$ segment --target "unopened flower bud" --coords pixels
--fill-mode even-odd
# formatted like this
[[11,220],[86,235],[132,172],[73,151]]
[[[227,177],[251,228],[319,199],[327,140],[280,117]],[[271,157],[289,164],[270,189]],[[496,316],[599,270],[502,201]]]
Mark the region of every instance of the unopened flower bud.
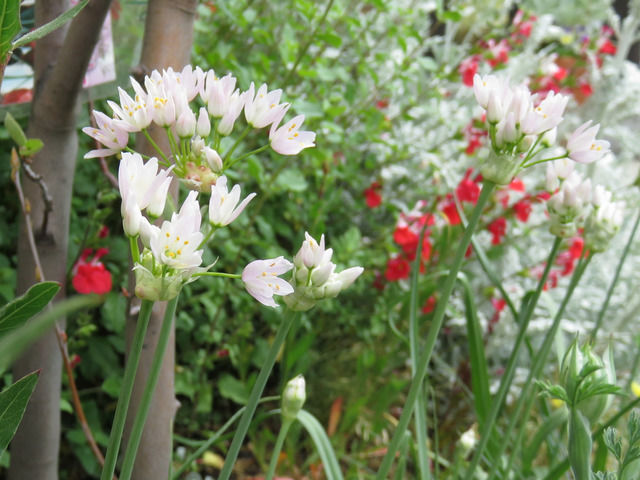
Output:
[[306,398],[305,381],[303,375],[298,375],[286,384],[282,397],[282,416],[286,419],[291,420],[295,419],[305,402]]
[[209,115],[206,108],[201,107],[199,113],[196,126],[196,131],[197,135],[204,138],[208,137],[211,131],[211,124],[210,120]]
[[190,109],[186,109],[185,111],[181,113],[176,122],[175,127],[177,134],[182,138],[187,138],[193,136],[195,132],[196,126],[196,118],[194,113]]
[[197,156],[199,156],[203,154],[205,146],[206,145],[204,139],[199,136],[194,136],[191,140],[191,149],[193,153]]
[[204,150],[204,155],[206,160],[212,171],[217,172],[221,172],[223,168],[223,163],[221,158],[217,152],[213,149],[205,145]]

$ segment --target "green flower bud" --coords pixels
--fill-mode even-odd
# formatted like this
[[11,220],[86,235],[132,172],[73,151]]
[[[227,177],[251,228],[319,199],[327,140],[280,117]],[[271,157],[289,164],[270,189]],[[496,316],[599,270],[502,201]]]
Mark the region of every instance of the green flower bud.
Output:
[[484,179],[489,180],[499,185],[508,185],[520,169],[520,163],[518,157],[511,154],[498,154],[492,151],[481,167],[481,173]]
[[298,413],[302,408],[306,400],[305,381],[303,375],[299,375],[289,381],[285,387],[282,397],[282,407],[281,405],[282,416],[286,419],[291,420],[295,419]]

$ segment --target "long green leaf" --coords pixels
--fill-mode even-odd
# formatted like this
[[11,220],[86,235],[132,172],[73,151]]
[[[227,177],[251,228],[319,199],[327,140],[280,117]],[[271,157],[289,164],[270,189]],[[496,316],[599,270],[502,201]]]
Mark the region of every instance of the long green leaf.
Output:
[[558,429],[567,422],[568,414],[567,409],[563,408],[555,411],[553,414],[546,418],[543,424],[539,428],[527,446],[523,450],[522,457],[523,471],[529,473],[531,472],[533,460],[534,460],[543,442],[550,436],[552,432]]
[[0,62],[3,63],[7,54],[13,49],[12,44],[12,40],[19,32],[21,28],[19,9],[19,0],[3,0],[0,6]]
[[472,290],[467,278],[462,272],[458,274],[458,280],[464,291],[464,298],[468,345],[470,358],[471,378],[471,384],[473,393],[476,412],[480,425],[483,425],[490,408],[491,397],[490,396],[488,369],[484,349],[484,342],[480,325],[478,319]]
[[50,302],[60,289],[60,285],[56,282],[42,282],[34,285],[23,295],[15,299],[0,309],[0,336],[22,325],[30,318],[37,314]]
[[0,457],[14,435],[21,421],[30,397],[37,383],[39,372],[33,372],[18,381],[0,393]]
[[83,0],[53,20],[21,37],[12,44],[11,48],[14,49],[27,44],[33,41],[41,38],[47,35],[53,31],[61,27],[65,23],[73,18],[87,5],[89,0]]
[[322,426],[314,416],[305,410],[300,410],[297,416],[297,418],[311,436],[325,469],[325,473],[328,480],[344,480],[336,456],[329,439]]
[[97,305],[103,301],[104,296],[94,295],[83,295],[74,297],[60,302],[56,304],[51,308],[40,314],[21,327],[12,331],[0,339],[0,372],[1,374],[26,347],[36,340],[50,328],[56,320],[78,310],[91,307]]

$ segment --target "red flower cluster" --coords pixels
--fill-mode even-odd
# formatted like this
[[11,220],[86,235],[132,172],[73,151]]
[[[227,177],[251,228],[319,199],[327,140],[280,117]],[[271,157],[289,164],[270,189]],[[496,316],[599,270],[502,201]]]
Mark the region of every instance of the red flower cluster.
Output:
[[108,293],[112,287],[112,281],[111,274],[99,260],[108,253],[108,249],[104,248],[99,248],[89,261],[89,256],[93,254],[93,249],[85,249],[80,258],[73,267],[72,274],[72,282],[73,286],[78,293],[85,294],[93,293],[102,294]]
[[[571,239],[568,249],[560,253],[556,258],[555,263],[559,268],[552,268],[549,273],[548,279],[543,288],[545,291],[557,287],[560,276],[568,276],[572,274],[575,268],[577,261],[582,257],[584,248],[584,241],[582,237],[577,236]],[[537,278],[541,278],[545,265],[545,263],[536,267],[533,271]]]
[[374,208],[378,206],[382,203],[382,198],[379,192],[382,187],[380,183],[375,180],[368,188],[364,190],[364,194],[366,203],[369,208]]

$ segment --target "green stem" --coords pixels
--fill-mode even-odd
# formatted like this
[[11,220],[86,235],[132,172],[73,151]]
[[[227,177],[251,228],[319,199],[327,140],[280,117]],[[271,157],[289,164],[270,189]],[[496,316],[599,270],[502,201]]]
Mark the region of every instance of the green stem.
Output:
[[540,142],[542,138],[543,135],[538,135],[538,136],[535,141],[531,147],[528,151],[526,156],[522,163],[523,166],[529,159],[536,157],[535,156],[540,150],[536,152],[535,149]]
[[301,61],[314,39],[320,26],[323,25],[333,4],[334,0],[329,0],[326,6],[322,16],[318,22],[315,26],[312,32],[306,42],[301,48],[296,59],[294,64],[280,84],[283,86],[288,86],[288,82],[297,69]]
[[[640,405],[640,398],[637,398],[627,404],[610,419],[605,424],[601,426],[592,434],[592,438],[594,441],[603,434],[606,429],[615,425],[617,421],[634,408]],[[552,471],[547,474],[544,478],[544,480],[556,480],[562,477],[562,476],[570,467],[570,463],[568,459],[566,459],[554,467]]]
[[[416,251],[416,257],[412,269],[409,312],[409,330],[411,363],[412,377],[415,378],[419,352],[419,339],[417,315],[418,295],[418,279],[420,268],[423,240],[427,225],[425,224],[420,233],[418,245]],[[427,456],[427,445],[426,402],[424,388],[421,388],[418,395],[414,420],[416,433],[419,479],[424,480],[430,478],[429,460]]]
[[609,305],[611,297],[619,279],[620,274],[633,241],[640,222],[640,211],[639,211],[632,229],[619,261],[613,278],[609,287],[603,304],[599,312],[596,323],[591,333],[591,341],[593,342],[600,328],[601,328],[604,317]]
[[268,480],[272,480],[277,466],[280,453],[285,439],[289,429],[292,423],[292,419],[286,418],[283,417],[283,421],[276,441],[272,455],[268,469],[265,479]]
[[473,478],[475,470],[482,456],[492,434],[495,421],[510,387],[515,373],[516,363],[523,343],[526,337],[526,333],[528,325],[560,246],[562,238],[556,237],[547,261],[543,274],[538,283],[537,289],[518,319],[519,329],[515,344],[508,360],[507,365],[503,374],[498,392],[492,400],[492,404],[482,429],[480,441],[476,447],[474,454],[466,472],[465,478]]
[[142,132],[144,134],[146,138],[158,153],[164,161],[167,166],[171,164],[166,156],[162,150],[153,139],[146,129],[143,129]]
[[239,279],[243,277],[239,274],[235,274],[219,272],[201,272],[197,273],[191,275],[194,277],[207,276],[216,277],[223,277],[228,278]]
[[252,155],[254,155],[263,151],[270,147],[270,143],[268,143],[254,150],[242,155],[239,157],[235,159],[231,160],[225,168],[230,168],[235,164],[241,160],[242,160]]
[[[592,257],[592,256],[582,258],[577,266],[561,304],[555,315],[552,325],[546,335],[538,354],[534,357],[534,361],[517,401],[515,409],[511,414],[507,429],[503,436],[504,441],[500,443],[496,458],[500,458],[507,445],[510,444],[509,440],[522,411],[524,411],[521,424],[521,428],[510,456],[505,477],[507,478],[519,447],[527,430],[525,425],[534,402],[537,397],[532,390],[535,385],[533,379],[540,375],[545,366],[567,305],[572,295]],[[490,474],[490,480],[494,478],[500,463],[495,461]]]
[[226,163],[228,159],[243,139],[247,136],[251,129],[251,126],[247,126],[244,131],[243,131],[229,150],[224,154],[223,159],[223,165]]
[[117,458],[128,409],[130,399],[147,328],[153,305],[151,301],[143,300],[141,304],[133,340],[127,360],[122,384],[119,395],[117,406],[107,448],[105,461],[101,476],[101,480],[111,480],[114,475]]
[[417,368],[400,418],[391,441],[376,476],[376,480],[382,480],[386,478],[391,467],[392,463],[410,419],[419,393],[422,389],[422,384],[426,374],[436,340],[443,323],[446,309],[454,285],[472,235],[477,225],[483,209],[495,188],[495,183],[484,179],[482,191],[460,242],[455,253],[454,259],[443,287],[441,295],[436,307],[424,349],[418,361]]
[[[241,407],[219,430],[204,442],[196,442],[199,446],[197,450],[193,452],[190,456],[186,458],[184,462],[172,475],[171,480],[177,480],[181,474],[219,439],[243,413],[246,409],[246,407]],[[263,397],[258,403],[263,403],[271,401],[276,401],[280,399],[280,396]],[[183,442],[192,441],[189,439],[183,439]]]
[[543,163],[560,159],[568,157],[568,153],[565,153],[565,154],[558,156],[539,160],[523,165],[523,168],[527,168],[535,165]]
[[170,128],[171,127],[166,126],[165,129],[172,153],[174,157],[175,158],[179,157],[180,151],[178,145],[172,132]]
[[214,225],[210,225],[210,229],[207,233],[198,247],[198,249],[200,249],[206,245],[212,237],[217,229]]
[[228,480],[231,474],[241,446],[249,427],[252,418],[254,414],[259,400],[283,343],[290,328],[293,323],[298,317],[300,313],[287,310],[279,327],[272,345],[263,364],[250,395],[247,405],[234,436],[218,480]]
[[137,452],[146,420],[160,372],[165,352],[169,339],[174,316],[179,295],[167,302],[166,309],[154,354],[149,374],[135,418],[127,445],[120,475],[120,480],[129,480],[131,476]]
[[132,259],[133,264],[136,265],[135,264],[140,262],[140,253],[138,244],[137,239],[137,235],[135,236],[131,236],[129,237],[130,243],[130,247]]

